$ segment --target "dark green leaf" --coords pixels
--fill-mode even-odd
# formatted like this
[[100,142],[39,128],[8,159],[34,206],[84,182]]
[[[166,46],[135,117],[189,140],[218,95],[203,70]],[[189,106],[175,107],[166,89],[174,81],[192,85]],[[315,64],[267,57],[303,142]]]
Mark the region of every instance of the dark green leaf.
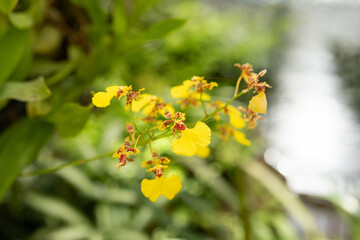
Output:
[[29,32],[26,30],[19,30],[13,27],[11,27],[0,39],[0,54],[1,52],[0,63],[1,68],[0,75],[0,87],[8,78],[15,69],[20,61],[28,45],[29,37]]
[[39,151],[46,142],[52,133],[53,126],[38,119],[24,119],[17,122],[0,135],[0,199],[1,199],[5,191],[10,185],[22,167],[34,161]]
[[183,19],[167,19],[153,25],[142,34],[141,34],[140,38],[145,41],[150,40],[161,38],[165,36],[171,32],[179,28],[185,24],[185,20]]
[[65,103],[54,111],[54,112],[49,115],[48,120],[56,125],[57,129],[62,137],[71,137],[77,134],[84,126],[91,112],[91,108],[87,107],[84,107],[74,103]]
[[48,98],[51,94],[51,93],[47,86],[43,77],[40,77],[36,79],[28,82],[17,83],[19,82],[12,82],[6,83],[3,87],[0,92],[0,100],[12,99],[20,101],[29,102],[39,101]]

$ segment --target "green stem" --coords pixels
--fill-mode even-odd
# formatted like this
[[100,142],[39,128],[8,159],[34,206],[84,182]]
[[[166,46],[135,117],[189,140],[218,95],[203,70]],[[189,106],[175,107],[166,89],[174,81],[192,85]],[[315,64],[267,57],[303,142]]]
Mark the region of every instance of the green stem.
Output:
[[149,136],[149,145],[151,153],[152,155],[153,152],[151,142],[152,144],[152,137],[150,133],[149,132],[148,130],[147,132]]
[[[80,165],[93,161],[107,157],[111,156],[113,153],[113,151],[108,153],[95,156],[90,158],[78,160],[66,163],[60,165],[55,167],[38,170],[32,171],[25,171],[20,174],[21,177],[33,176],[51,173],[62,169],[67,167]],[[152,142],[153,141],[166,137],[171,136],[172,132],[166,132],[151,138]],[[137,146],[141,146],[146,144],[150,142],[150,139],[147,139],[137,144]]]
[[234,94],[234,96],[236,96],[239,88],[240,82],[242,78],[242,74],[241,74],[237,81],[236,88]]
[[[215,114],[224,109],[231,103],[238,98],[244,94],[246,93],[244,92],[240,92],[240,93],[236,95],[231,99],[222,107],[215,110],[211,113],[199,120],[199,121],[204,122],[205,122],[212,118]],[[249,89],[249,90],[250,91],[252,88]]]
[[203,110],[205,114],[205,117],[209,116],[208,115],[205,107],[204,102],[202,99],[203,92],[201,90],[200,92],[200,100]]
[[113,151],[108,153],[95,156],[90,158],[84,159],[79,160],[66,163],[55,167],[44,169],[33,171],[26,171],[22,172],[20,176],[24,177],[27,176],[32,176],[46,174],[54,172],[62,169],[66,167],[81,165],[92,161],[107,157],[111,156],[113,153]]
[[141,133],[137,127],[133,114],[132,106],[132,102],[130,102],[130,113],[132,121],[133,124],[136,131],[140,133]]

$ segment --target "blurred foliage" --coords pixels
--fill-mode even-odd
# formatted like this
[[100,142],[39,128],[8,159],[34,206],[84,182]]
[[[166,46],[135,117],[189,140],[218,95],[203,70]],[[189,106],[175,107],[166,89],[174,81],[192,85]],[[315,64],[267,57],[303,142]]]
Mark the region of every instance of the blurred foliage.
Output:
[[300,202],[289,192],[280,178],[258,160],[265,145],[257,131],[252,137],[253,146],[246,148],[231,142],[226,143],[213,139],[211,156],[206,160],[195,157],[182,158],[171,155],[169,142],[159,140],[156,147],[159,152],[175,160],[171,170],[182,178],[183,190],[173,201],[162,199],[153,204],[141,195],[139,185],[146,172],[139,167],[141,161],[151,156],[145,155],[117,173],[114,160],[107,157],[79,167],[67,168],[52,174],[21,178],[27,172],[98,155],[112,151],[120,145],[127,116],[122,108],[111,104],[102,115],[100,109],[92,109],[90,92],[100,90],[111,85],[131,85],[145,88],[152,93],[168,98],[170,86],[178,84],[194,75],[205,76],[220,83],[224,88],[214,93],[219,96],[231,96],[233,86],[239,74],[232,66],[237,62],[251,62],[259,70],[271,65],[273,53],[280,46],[284,31],[289,27],[286,7],[280,4],[261,6],[257,5],[225,3],[220,12],[216,4],[199,1],[141,0],[10,0],[0,0],[0,106],[1,110],[0,193],[2,200],[0,207],[0,239],[243,239],[246,235],[256,239],[300,239],[286,212],[293,216],[309,239],[316,239],[317,233],[311,218]]
[[356,112],[357,115],[356,118],[360,122],[360,110],[359,106],[360,98],[360,84],[359,86],[360,72],[359,66],[360,62],[360,49],[356,49],[345,46],[339,43],[334,43],[331,50],[334,56],[336,62],[335,69],[339,77],[343,81],[340,81],[342,89],[345,92],[342,95],[349,104]]

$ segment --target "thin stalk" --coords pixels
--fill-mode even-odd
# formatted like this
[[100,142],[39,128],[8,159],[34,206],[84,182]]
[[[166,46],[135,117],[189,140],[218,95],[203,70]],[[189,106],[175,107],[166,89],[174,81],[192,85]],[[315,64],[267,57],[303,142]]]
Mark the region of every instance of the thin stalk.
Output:
[[[240,92],[240,93],[236,95],[231,99],[222,107],[215,110],[206,116],[199,120],[199,121],[204,122],[205,122],[212,118],[215,114],[224,109],[231,103],[238,98],[244,94],[246,93],[244,92]],[[250,91],[252,88],[249,89],[249,90]]]
[[142,135],[141,132],[138,136],[134,145],[134,147],[135,149],[139,140]]
[[203,93],[204,92],[200,91],[200,100],[204,113],[206,118],[208,116],[205,106],[204,101],[202,99]]
[[236,96],[239,88],[240,83],[242,78],[242,74],[241,74],[237,81],[236,88],[234,94],[234,96]]
[[132,102],[130,102],[130,113],[132,121],[133,124],[136,131],[140,133],[141,133],[137,127],[133,114],[132,106]]
[[99,155],[89,158],[79,160],[66,163],[55,167],[49,168],[33,171],[26,171],[22,172],[20,176],[24,177],[29,176],[33,176],[46,174],[54,172],[62,169],[67,167],[80,165],[96,160],[107,157],[111,156],[113,153],[113,151],[108,153]]
[[[32,171],[25,171],[20,174],[20,177],[24,177],[31,176],[41,175],[50,173],[55,172],[62,169],[67,167],[80,165],[93,161],[101,159],[107,157],[111,156],[113,153],[113,151],[108,153],[99,155],[89,158],[74,161],[62,164],[58,166],[49,168]],[[171,136],[171,132],[166,132],[153,137],[152,138],[152,142],[153,141],[166,137]],[[137,146],[141,146],[144,145],[148,143],[150,139],[146,139],[146,140],[139,142]]]
[[152,144],[151,146],[152,141],[152,137],[149,132],[148,130],[147,132],[149,136],[149,142],[148,143],[150,148],[151,154],[153,153]]

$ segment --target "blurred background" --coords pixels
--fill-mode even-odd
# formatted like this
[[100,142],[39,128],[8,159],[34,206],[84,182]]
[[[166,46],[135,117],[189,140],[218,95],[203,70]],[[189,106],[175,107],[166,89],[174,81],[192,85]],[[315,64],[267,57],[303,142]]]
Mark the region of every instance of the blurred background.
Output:
[[[359,178],[360,128],[360,0],[251,1],[229,0],[29,0],[0,0],[0,239],[247,239],[312,239],[360,239]],[[255,130],[245,131],[252,144],[248,148],[232,141],[222,142],[213,131],[210,156],[206,159],[178,156],[172,153],[168,139],[157,140],[156,147],[159,153],[173,160],[167,174],[179,174],[184,188],[171,202],[162,197],[154,204],[144,197],[140,190],[141,179],[154,177],[139,165],[151,157],[145,147],[136,161],[117,171],[117,160],[107,155],[123,144],[125,123],[129,118],[123,109],[124,103],[114,103],[105,109],[92,108],[91,95],[112,85],[133,85],[134,89],[145,87],[147,93],[158,95],[171,102],[170,88],[195,75],[217,82],[221,86],[213,92],[212,98],[226,101],[231,98],[240,71],[232,65],[247,62],[253,65],[255,72],[268,69],[264,78],[273,88],[267,90],[268,113]],[[82,159],[88,163],[48,173],[40,171]],[[246,96],[233,104],[246,107],[251,96]],[[202,116],[192,109],[186,119],[194,121]]]

